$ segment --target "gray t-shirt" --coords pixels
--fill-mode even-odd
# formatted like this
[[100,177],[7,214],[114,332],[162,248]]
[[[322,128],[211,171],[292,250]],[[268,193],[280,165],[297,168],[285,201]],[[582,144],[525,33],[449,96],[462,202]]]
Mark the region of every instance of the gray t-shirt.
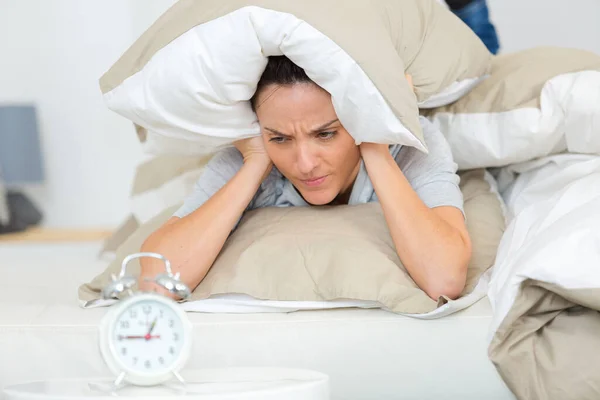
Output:
[[[456,173],[457,165],[453,159],[450,147],[442,133],[428,120],[422,117],[420,119],[426,144],[429,150],[429,155],[414,148],[397,145],[390,146],[390,152],[401,170],[419,197],[428,207],[451,206],[458,208],[463,212],[463,198],[459,185],[459,178]],[[194,191],[174,215],[181,218],[193,212],[203,204],[232,178],[243,165],[243,159],[237,148],[228,148],[218,152],[208,163],[196,184]],[[274,167],[270,174],[263,182],[246,210],[274,206],[279,207],[310,206],[296,190],[290,182]],[[353,205],[379,201],[364,165],[361,159],[360,169],[351,192],[348,204]]]

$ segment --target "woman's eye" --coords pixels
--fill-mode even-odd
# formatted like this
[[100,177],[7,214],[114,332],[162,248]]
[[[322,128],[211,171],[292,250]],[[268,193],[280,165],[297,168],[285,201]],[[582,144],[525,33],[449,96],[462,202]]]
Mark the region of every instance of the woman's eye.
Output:
[[337,133],[334,131],[330,132],[322,132],[318,134],[318,136],[320,139],[324,139],[327,140],[333,138],[333,136]]
[[269,141],[275,143],[283,143],[288,140],[286,139],[288,138],[280,137],[274,137],[269,140]]

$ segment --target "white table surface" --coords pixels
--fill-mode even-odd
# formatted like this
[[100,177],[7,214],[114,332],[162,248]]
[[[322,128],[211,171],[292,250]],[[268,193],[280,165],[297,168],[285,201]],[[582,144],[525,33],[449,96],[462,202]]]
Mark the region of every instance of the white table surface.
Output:
[[182,371],[182,375],[186,382],[185,391],[181,391],[182,387],[175,379],[167,385],[152,387],[143,387],[125,386],[112,393],[109,389],[114,379],[80,379],[41,381],[25,383],[5,387],[3,392],[4,400],[43,400],[112,399],[116,397],[124,399],[133,399],[148,398],[154,400],[184,399],[215,400],[329,400],[329,379],[327,375],[314,371],[295,369],[271,368],[230,368],[189,371]]

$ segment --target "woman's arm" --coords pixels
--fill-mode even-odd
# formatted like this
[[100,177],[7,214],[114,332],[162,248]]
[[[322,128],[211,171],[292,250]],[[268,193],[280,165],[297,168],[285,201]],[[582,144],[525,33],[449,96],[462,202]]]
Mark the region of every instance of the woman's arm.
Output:
[[[271,161],[263,155],[252,153],[253,149],[247,143],[238,147],[244,156],[244,164],[230,180],[203,204],[190,214],[181,218],[174,217],[147,238],[141,248],[141,252],[153,252],[161,254],[170,261],[174,273],[179,272],[181,280],[193,290],[203,279],[219,254],[225,242],[259,188],[261,183],[271,170]],[[144,278],[150,278],[164,271],[164,266],[160,260],[149,258],[140,258],[141,272],[139,287],[143,290],[156,290],[165,293],[151,283],[145,282]],[[255,143],[262,138],[255,138]]]
[[471,255],[471,243],[461,210],[455,207],[443,207],[429,208],[419,197],[391,155],[387,145],[363,143],[360,147],[365,166],[381,205],[398,254],[405,267],[418,286],[424,290],[430,297],[436,300],[443,295],[453,299],[459,296],[465,285],[467,268]]

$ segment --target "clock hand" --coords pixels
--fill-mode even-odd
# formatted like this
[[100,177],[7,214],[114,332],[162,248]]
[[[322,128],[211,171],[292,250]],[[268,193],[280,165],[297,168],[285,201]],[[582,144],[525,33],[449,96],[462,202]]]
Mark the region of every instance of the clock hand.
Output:
[[144,339],[149,340],[153,338],[160,338],[160,335],[150,335],[146,334],[148,335],[126,335],[128,336],[121,335],[120,334],[119,339]]
[[144,337],[147,341],[151,339],[156,336],[151,336],[151,332],[152,332],[155,326],[157,321],[157,317],[156,317],[150,326],[148,331],[146,335]]
[[157,321],[157,316],[152,323],[147,334],[150,335],[153,330],[155,326]]

